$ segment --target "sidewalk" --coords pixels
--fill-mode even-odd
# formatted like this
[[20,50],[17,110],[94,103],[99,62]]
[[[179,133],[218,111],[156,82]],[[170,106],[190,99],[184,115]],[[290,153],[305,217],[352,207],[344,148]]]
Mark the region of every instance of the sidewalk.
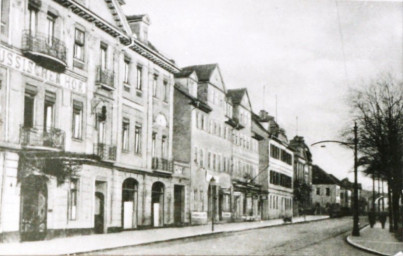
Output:
[[[191,226],[176,228],[165,228],[131,231],[127,231],[116,233],[68,237],[42,241],[0,244],[0,255],[49,255],[72,254],[88,252],[136,245],[152,243],[183,238],[207,235],[211,233],[211,225],[204,225],[200,226]],[[266,220],[268,221],[232,223],[220,224],[215,225],[215,234],[220,233],[237,231],[260,228],[284,224],[282,219]],[[328,216],[306,216],[306,220],[302,217],[293,218],[293,223],[314,221],[328,218]]]
[[384,229],[381,228],[381,223],[377,222],[372,229],[368,226],[361,230],[359,237],[355,237],[350,234],[347,238],[347,242],[351,245],[360,249],[374,253],[380,255],[395,255],[399,252],[403,251],[403,242],[399,242],[394,236],[394,234],[389,232],[389,226],[387,222]]

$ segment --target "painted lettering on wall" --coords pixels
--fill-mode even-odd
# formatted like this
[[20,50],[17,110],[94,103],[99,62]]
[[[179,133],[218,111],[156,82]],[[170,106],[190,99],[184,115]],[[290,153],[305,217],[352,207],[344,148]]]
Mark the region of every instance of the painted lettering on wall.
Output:
[[78,93],[85,94],[86,92],[86,83],[82,81],[72,77],[64,74],[60,74],[46,69],[36,64],[32,61],[26,58],[8,50],[0,47],[0,64],[1,64],[19,71],[26,74],[34,76],[41,79],[41,80],[56,84],[62,87],[73,91]]

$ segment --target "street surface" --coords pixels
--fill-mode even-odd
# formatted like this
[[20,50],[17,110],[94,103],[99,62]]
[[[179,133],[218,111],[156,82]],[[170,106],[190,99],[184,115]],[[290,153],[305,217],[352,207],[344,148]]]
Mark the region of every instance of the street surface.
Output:
[[212,236],[184,239],[171,242],[165,242],[142,246],[136,246],[125,248],[106,251],[95,253],[99,255],[201,255],[293,255],[297,256],[304,255],[352,255],[365,256],[373,255],[354,248],[345,242],[345,237],[351,232],[352,226],[352,217],[337,219],[331,219],[317,222],[265,228],[224,234],[219,234]]

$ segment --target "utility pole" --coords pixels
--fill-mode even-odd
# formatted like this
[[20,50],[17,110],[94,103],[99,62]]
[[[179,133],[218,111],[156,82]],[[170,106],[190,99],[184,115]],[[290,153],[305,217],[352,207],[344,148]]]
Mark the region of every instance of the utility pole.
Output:
[[358,130],[356,122],[354,122],[354,209],[353,226],[353,230],[352,235],[355,236],[360,236],[359,225],[358,226],[359,221],[358,212],[359,208],[358,207],[358,184],[357,179],[358,179],[357,175],[358,171],[358,161],[357,157],[358,153]]

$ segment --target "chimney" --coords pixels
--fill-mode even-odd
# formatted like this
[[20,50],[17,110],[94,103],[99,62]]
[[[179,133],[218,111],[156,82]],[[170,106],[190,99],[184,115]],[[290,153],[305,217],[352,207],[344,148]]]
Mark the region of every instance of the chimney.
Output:
[[144,14],[140,15],[135,15],[127,16],[127,20],[132,31],[137,37],[141,42],[147,43],[148,41],[148,28],[150,24],[150,19],[148,15],[147,14]]

